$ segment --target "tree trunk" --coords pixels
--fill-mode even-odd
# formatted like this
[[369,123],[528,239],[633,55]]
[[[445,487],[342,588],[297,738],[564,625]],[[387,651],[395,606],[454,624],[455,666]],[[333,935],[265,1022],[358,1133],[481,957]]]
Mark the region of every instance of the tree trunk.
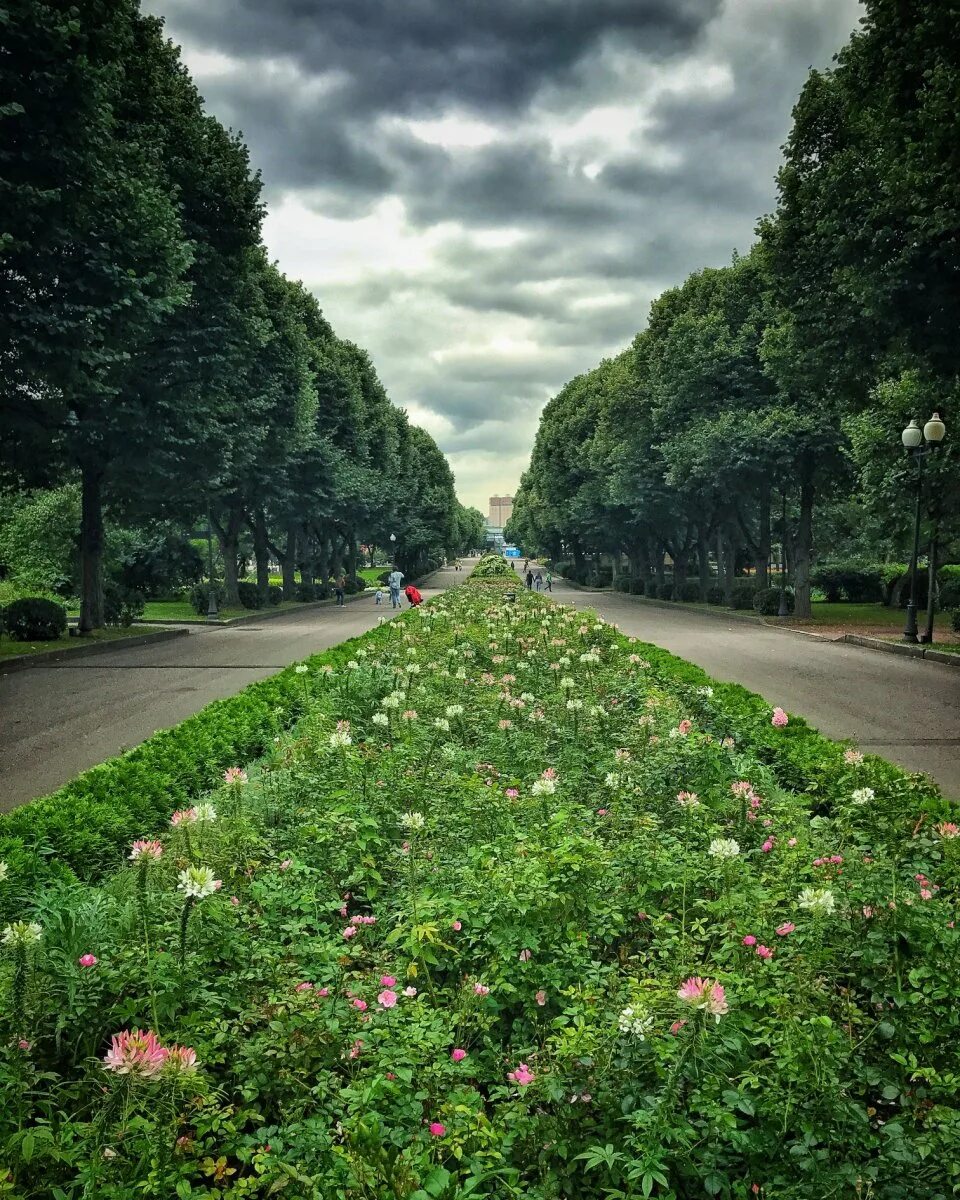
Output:
[[709,555],[709,543],[706,530],[698,529],[697,551],[698,555],[699,595],[701,603],[707,603],[711,577]]
[[656,549],[654,567],[655,574],[658,590],[658,597],[665,598],[664,594],[666,587],[666,581],[664,559],[664,546],[658,545]]
[[269,551],[266,522],[264,513],[261,508],[255,512],[252,524],[257,580],[257,590],[261,607],[266,606],[269,601]]
[[330,559],[328,548],[329,543],[327,537],[320,533],[317,537],[317,549],[315,559],[317,569],[316,584],[320,598],[329,598]]
[[346,535],[345,545],[346,573],[349,579],[353,579],[357,576],[358,562],[357,563],[358,554],[356,541],[352,532]]
[[226,525],[214,520],[213,525],[220,545],[224,566],[224,607],[240,607],[238,564],[239,539],[243,521],[243,508],[235,496],[231,501],[227,513]]
[[759,531],[755,564],[757,584],[758,588],[767,588],[769,584],[769,570],[771,547],[771,535],[770,490],[766,489],[760,498],[759,521]]
[[282,585],[284,593],[284,599],[293,599],[296,594],[296,563],[298,539],[298,530],[297,525],[293,520],[287,523],[284,552],[281,557],[282,579]]
[[335,532],[331,539],[331,548],[330,569],[334,578],[339,577],[343,570],[343,561],[341,537],[339,533]]
[[793,570],[795,603],[794,616],[809,619],[812,615],[810,578],[813,554],[813,514],[815,498],[815,489],[812,477],[812,464],[806,457],[801,468],[800,501],[799,518],[792,565]]
[[104,627],[103,580],[103,560],[104,538],[102,506],[102,468],[84,463],[82,470],[81,526],[80,535],[81,581],[81,609],[79,627],[81,634]]
[[689,553],[686,549],[676,551],[674,557],[672,599],[676,601],[682,600],[684,590],[687,580]]
[[932,529],[929,546],[927,611],[926,616],[926,629],[921,638],[922,642],[932,643],[934,639],[934,629],[935,613],[938,599],[937,576],[938,542],[938,523],[935,522]]
[[736,558],[733,540],[729,533],[722,530],[718,534],[718,551],[722,559],[722,566],[718,561],[718,571],[722,571],[722,584],[724,592],[724,602],[728,607],[732,606],[734,585],[736,576]]

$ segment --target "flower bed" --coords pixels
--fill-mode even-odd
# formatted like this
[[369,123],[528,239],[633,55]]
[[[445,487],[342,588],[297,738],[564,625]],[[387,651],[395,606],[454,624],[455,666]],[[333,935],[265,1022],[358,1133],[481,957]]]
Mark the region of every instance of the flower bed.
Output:
[[14,1196],[226,1196],[611,1198],[633,1196],[946,1198],[959,1183],[957,815],[925,780],[821,738],[801,722],[593,619],[492,582],[460,589],[362,639],[343,663],[290,674],[307,715],[258,762],[234,770],[205,800],[171,814],[166,838],[136,840],[125,868],[96,886],[52,883],[4,931],[3,1110],[0,1138]]

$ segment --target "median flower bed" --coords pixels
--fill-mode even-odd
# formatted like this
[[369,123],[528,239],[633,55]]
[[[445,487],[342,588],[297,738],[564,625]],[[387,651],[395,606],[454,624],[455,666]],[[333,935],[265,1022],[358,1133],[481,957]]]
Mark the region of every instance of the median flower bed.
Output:
[[209,794],[168,814],[166,834],[130,839],[124,867],[95,886],[60,881],[25,897],[12,870],[0,885],[18,904],[3,939],[1,1196],[68,1197],[514,1197],[554,1200],[632,1197],[948,1197],[960,1183],[960,984],[956,919],[960,841],[956,811],[924,780],[820,738],[800,721],[583,615],[490,581],[460,589],[360,640],[341,664],[308,663],[290,673],[305,715],[256,762],[234,764]]

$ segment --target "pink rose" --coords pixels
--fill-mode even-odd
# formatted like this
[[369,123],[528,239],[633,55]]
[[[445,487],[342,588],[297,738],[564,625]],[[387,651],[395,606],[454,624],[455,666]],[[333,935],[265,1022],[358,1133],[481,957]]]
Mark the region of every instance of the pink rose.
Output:
[[451,1059],[456,1063],[461,1062],[467,1055],[466,1049],[456,1048],[451,1051]]
[[85,968],[89,968],[95,966],[98,962],[97,957],[89,953],[87,953],[79,957],[78,961],[79,965]]

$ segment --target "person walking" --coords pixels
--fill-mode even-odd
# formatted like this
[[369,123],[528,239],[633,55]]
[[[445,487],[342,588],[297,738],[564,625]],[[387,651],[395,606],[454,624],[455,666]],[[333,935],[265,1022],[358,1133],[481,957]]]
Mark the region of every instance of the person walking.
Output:
[[543,588],[543,574],[541,571],[537,571],[534,576],[534,587],[537,592],[542,592]]
[[338,607],[343,607],[345,602],[346,576],[342,573],[335,579],[335,594]]
[[548,569],[546,573],[545,586],[546,584],[546,590],[552,593],[552,588],[553,578],[552,571]]
[[387,580],[391,598],[392,606],[394,609],[403,607],[400,596],[400,589],[405,575],[395,565],[393,569],[390,573]]
[[411,607],[417,607],[422,603],[423,599],[422,595],[415,586],[411,584],[403,590]]
[[532,590],[533,584],[533,579],[534,579],[532,570],[527,569],[525,577],[525,582],[527,590]]
[[383,596],[383,592],[382,587],[378,586],[375,592],[375,606],[379,606],[382,604]]

